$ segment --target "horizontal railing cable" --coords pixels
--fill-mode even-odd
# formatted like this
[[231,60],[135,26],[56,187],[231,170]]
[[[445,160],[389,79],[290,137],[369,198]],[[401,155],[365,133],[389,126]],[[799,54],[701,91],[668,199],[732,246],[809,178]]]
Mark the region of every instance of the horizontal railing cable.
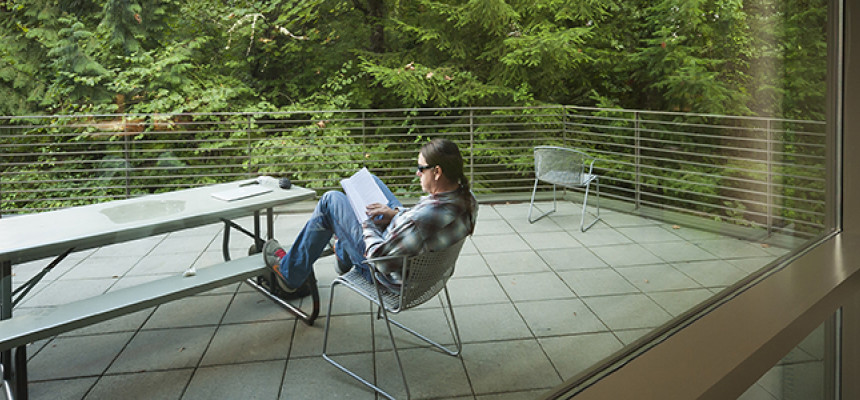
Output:
[[[0,117],[0,214],[9,215],[130,197],[262,175],[285,176],[320,193],[340,187],[338,181],[364,165],[388,182],[399,194],[421,195],[415,172],[418,145],[432,137],[445,137],[458,143],[467,162],[466,170],[478,197],[526,199],[534,184],[533,147],[541,145],[576,147],[599,158],[594,167],[601,178],[601,196],[611,200],[745,226],[755,226],[769,231],[793,226],[792,234],[810,237],[824,228],[825,136],[823,122],[754,117],[561,106],[359,110],[298,110],[285,112],[113,114]],[[540,182],[538,190],[549,196],[552,186]]]

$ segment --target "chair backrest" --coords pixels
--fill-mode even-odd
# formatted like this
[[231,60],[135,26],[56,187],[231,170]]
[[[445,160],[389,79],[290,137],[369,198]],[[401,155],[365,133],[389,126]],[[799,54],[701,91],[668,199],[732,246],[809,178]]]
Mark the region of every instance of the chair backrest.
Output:
[[539,146],[534,148],[535,168],[536,179],[558,185],[570,187],[582,186],[591,172],[591,166],[595,159],[583,152],[574,149],[552,146]]
[[443,289],[448,280],[453,274],[458,257],[466,238],[464,238],[443,250],[432,252],[427,252],[408,258],[403,268],[404,277],[401,292],[399,311],[417,306],[431,299]]

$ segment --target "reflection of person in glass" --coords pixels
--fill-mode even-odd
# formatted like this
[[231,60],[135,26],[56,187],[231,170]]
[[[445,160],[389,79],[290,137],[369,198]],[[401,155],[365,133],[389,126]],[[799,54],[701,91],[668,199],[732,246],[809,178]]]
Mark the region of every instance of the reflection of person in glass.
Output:
[[[287,291],[295,291],[306,281],[316,260],[322,255],[333,234],[337,239],[334,248],[340,273],[346,273],[351,267],[359,268],[370,281],[369,267],[361,263],[368,258],[395,255],[415,255],[425,251],[436,251],[444,249],[471,234],[474,230],[478,207],[463,170],[463,159],[456,144],[446,139],[435,139],[420,147],[416,175],[420,178],[421,189],[426,193],[414,207],[404,208],[390,190],[377,176],[373,177],[388,200],[387,204],[374,203],[367,207],[368,219],[359,223],[345,193],[330,190],[321,197],[311,217],[287,252],[274,239],[267,241],[262,252],[267,265],[271,267]],[[377,265],[385,275],[381,281],[394,289],[400,284],[399,260],[386,265]]]

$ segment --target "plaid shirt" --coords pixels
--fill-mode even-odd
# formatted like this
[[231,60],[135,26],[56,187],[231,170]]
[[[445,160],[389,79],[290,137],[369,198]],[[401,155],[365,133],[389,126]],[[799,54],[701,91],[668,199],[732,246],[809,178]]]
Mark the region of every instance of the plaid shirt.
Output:
[[[396,255],[416,255],[425,251],[436,251],[444,249],[471,234],[474,230],[478,207],[477,202],[471,192],[460,187],[454,191],[425,196],[413,207],[401,210],[384,229],[369,220],[364,222],[363,229],[367,258]],[[377,266],[386,274],[398,271],[401,267],[398,262]]]

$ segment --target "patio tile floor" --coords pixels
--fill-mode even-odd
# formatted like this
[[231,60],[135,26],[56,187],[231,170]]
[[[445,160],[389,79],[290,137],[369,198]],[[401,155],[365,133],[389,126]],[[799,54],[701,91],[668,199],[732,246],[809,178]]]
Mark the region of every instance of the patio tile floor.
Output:
[[[532,225],[527,222],[528,204],[481,205],[476,232],[463,248],[457,271],[448,284],[464,344],[462,358],[448,357],[418,344],[410,337],[396,332],[414,399],[516,400],[533,399],[788,251],[618,212],[601,210],[602,221],[583,234],[579,229],[579,210],[576,204],[560,203],[558,211]],[[331,398],[374,399],[374,394],[320,358],[325,315],[308,327],[242,283],[225,287],[67,333],[29,345],[31,399],[207,398],[316,399]],[[16,313],[59,304],[184,271],[190,264],[201,268],[221,260],[221,225],[213,225],[73,254],[48,275],[16,309]],[[345,363],[374,376],[397,395],[402,393],[386,334],[366,301],[339,289],[339,301],[332,313],[331,352]],[[436,299],[400,316],[404,321],[440,334],[441,303]],[[283,244],[292,241],[310,214],[277,214],[275,235]],[[316,267],[325,314],[335,269],[333,256],[319,260]],[[13,284],[18,286],[42,269],[45,261],[16,266]],[[251,241],[235,234],[231,247],[233,255],[246,253]]]

